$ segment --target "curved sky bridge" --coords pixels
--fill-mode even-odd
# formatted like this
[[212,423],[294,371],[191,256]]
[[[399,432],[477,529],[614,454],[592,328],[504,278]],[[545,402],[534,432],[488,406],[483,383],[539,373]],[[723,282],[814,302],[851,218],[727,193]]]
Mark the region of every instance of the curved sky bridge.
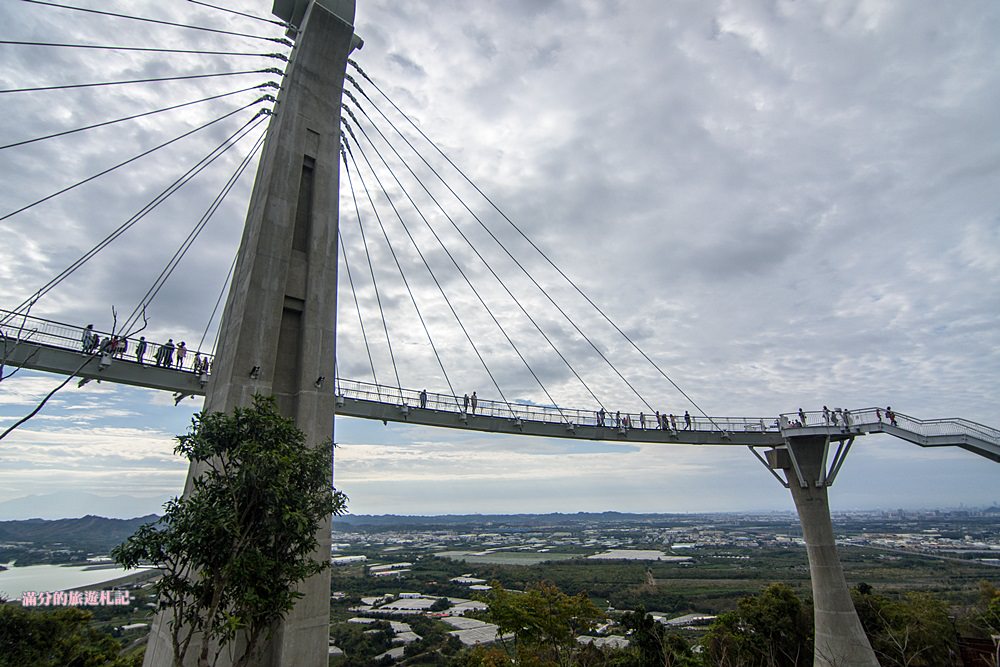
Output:
[[[860,196],[853,208],[843,182],[871,183],[870,163],[919,163],[875,138],[872,141],[844,142],[858,127],[833,128],[823,113],[817,126],[800,117],[780,116],[768,132],[738,133],[742,137],[792,137],[792,141],[774,141],[775,146],[815,147],[800,161],[731,139],[731,124],[720,112],[732,107],[732,83],[717,73],[742,68],[717,67],[696,78],[720,83],[725,95],[715,99],[692,88],[706,106],[666,104],[647,93],[649,72],[642,69],[630,104],[637,120],[620,124],[630,136],[614,134],[614,123],[594,134],[592,117],[606,116],[599,105],[611,100],[619,112],[621,95],[594,95],[595,90],[614,90],[598,77],[603,62],[616,83],[623,80],[622,64],[667,62],[665,71],[677,71],[667,54],[632,58],[619,44],[596,50],[588,39],[585,53],[602,53],[586,71],[584,95],[569,102],[587,113],[575,122],[558,122],[572,153],[559,154],[557,137],[484,135],[500,144],[465,155],[479,162],[496,151],[534,145],[530,152],[509,151],[516,169],[535,164],[543,179],[523,178],[503,199],[516,204],[519,218],[538,210],[543,189],[546,216],[537,216],[532,229],[558,240],[562,229],[611,258],[603,268],[586,260],[595,254],[570,254],[604,292],[625,297],[630,305],[666,291],[670,302],[659,304],[649,323],[672,323],[707,295],[716,317],[687,323],[691,328],[644,330],[642,318],[615,321],[438,146],[461,144],[459,135],[437,144],[384,91],[396,97],[398,83],[365,62],[375,79],[347,57],[364,43],[353,30],[353,0],[300,0],[274,3],[283,33],[290,19],[297,29],[288,34],[295,42],[284,71],[236,66],[230,72],[204,72],[202,56],[272,57],[258,52],[205,51],[206,45],[190,39],[189,50],[155,48],[161,42],[130,30],[146,47],[33,42],[32,47],[188,53],[191,67],[178,68],[176,77],[135,81],[131,57],[118,70],[96,63],[90,69],[66,66],[67,81],[49,81],[44,73],[16,67],[25,79],[0,92],[24,98],[26,93],[195,79],[206,84],[217,77],[254,76],[256,85],[138,114],[132,109],[114,113],[123,117],[54,134],[36,123],[37,132],[2,148],[29,146],[34,155],[12,154],[10,201],[1,220],[25,213],[34,221],[20,227],[45,240],[43,251],[10,254],[11,294],[25,299],[14,310],[25,316],[39,299],[64,283],[76,313],[56,316],[76,322],[96,311],[94,303],[132,303],[155,254],[178,247],[131,313],[113,329],[138,334],[147,314],[169,313],[170,331],[201,331],[183,323],[180,314],[197,312],[207,275],[227,264],[218,257],[209,263],[204,246],[218,247],[225,233],[207,234],[194,254],[206,259],[198,269],[188,264],[160,299],[156,298],[244,172],[258,162],[240,251],[224,283],[231,285],[220,329],[217,367],[210,354],[211,370],[191,368],[201,342],[171,368],[149,365],[160,345],[150,342],[145,364],[135,357],[135,339],[124,354],[83,351],[80,326],[0,315],[3,328],[1,378],[11,378],[14,366],[60,373],[66,378],[27,416],[2,435],[34,416],[52,395],[76,377],[173,391],[178,403],[187,396],[206,395],[205,409],[230,411],[256,392],[272,393],[285,415],[294,415],[312,447],[327,447],[332,414],[501,434],[640,443],[746,445],[784,487],[789,488],[804,529],[813,587],[816,665],[878,665],[855,613],[835,548],[826,487],[834,480],[858,435],[884,432],[922,446],[957,446],[1000,462],[1000,432],[960,418],[925,421],[898,414],[889,418],[876,408],[856,410],[837,424],[817,412],[769,417],[709,417],[653,358],[672,359],[679,367],[669,372],[698,378],[743,365],[743,374],[724,377],[726,390],[758,385],[770,368],[780,371],[784,361],[813,374],[801,376],[800,393],[840,396],[819,385],[841,362],[858,372],[866,393],[835,399],[842,404],[880,401],[903,385],[931,388],[971,414],[992,415],[989,391],[973,380],[994,347],[987,335],[971,337],[969,331],[995,331],[983,325],[981,288],[971,290],[972,320],[955,288],[959,281],[926,270],[915,242],[923,243],[942,215],[954,215],[955,201],[927,199],[944,191],[969,202],[970,174],[977,172],[976,150],[928,152],[927,167],[962,176],[962,187],[927,188],[925,173],[892,171],[892,183],[913,185],[890,199],[895,204],[878,226],[904,252],[861,256],[851,263],[825,268],[810,249],[828,252],[830,231],[840,240],[870,230],[883,201]],[[269,650],[270,665],[326,665],[329,580],[317,575],[305,588],[305,597],[282,623]],[[177,137],[149,148],[142,133],[126,134],[125,125],[93,143],[93,153],[59,146],[47,153],[36,142],[218,99],[236,105],[229,95],[248,94],[245,106],[205,112],[193,130],[186,121],[174,132]],[[977,232],[995,194],[986,178],[979,187],[991,194],[981,198],[981,215],[968,214],[951,226],[943,243],[926,243],[926,258],[961,257],[962,279],[977,287],[988,283],[995,267],[967,249],[987,247]],[[118,187],[115,194],[84,197],[79,187],[163,149],[159,172],[191,166],[135,213],[124,205],[129,190],[157,192],[144,186],[160,181],[136,173],[118,175],[144,187]],[[89,269],[115,278],[105,284],[68,278],[241,141],[244,145],[214,166],[215,186],[203,179],[157,212],[175,218],[157,225],[153,245],[134,234],[123,242],[132,246],[102,256],[101,266]],[[452,103],[463,92],[480,102],[488,89],[471,82],[449,87],[445,122],[474,137],[456,120],[482,115],[482,104],[465,109]],[[146,665],[166,667],[173,659],[161,613],[153,624]],[[953,374],[962,384],[946,384],[937,371],[927,382],[913,370],[946,363],[954,370],[951,349],[962,349],[967,366]],[[23,103],[20,115],[41,120],[51,109],[69,119],[72,102],[60,107],[51,97]],[[185,238],[178,222],[191,216],[195,189],[217,195]],[[111,148],[143,151],[93,175],[64,166],[102,164]],[[40,273],[68,260],[78,231],[84,239],[102,239],[52,279]],[[651,134],[673,139],[656,147],[642,140],[643,154],[620,153],[635,144],[633,132],[650,120]],[[925,145],[927,136],[952,136],[938,125],[912,124],[911,140],[891,142],[901,146]],[[654,165],[639,172],[666,175],[658,202],[644,177],[628,179],[623,166]],[[890,323],[889,334],[874,351],[842,332],[866,332]],[[429,69],[399,91],[436,98]],[[968,149],[981,145],[981,110],[952,125],[970,129]],[[396,361],[408,376],[449,391],[447,395],[404,389]],[[213,29],[212,33],[293,46],[286,37]],[[205,129],[213,138],[197,149],[173,152],[178,142]],[[686,180],[672,176],[676,154],[703,156],[701,170],[686,161],[680,171],[691,172]],[[580,165],[546,188],[544,165]],[[760,317],[759,303],[783,304],[795,317]],[[36,239],[12,226],[9,247],[34,247]],[[670,355],[638,345],[662,348],[675,340],[703,339]],[[667,107],[685,121],[668,131],[657,114]],[[59,191],[23,165],[48,165]],[[560,407],[568,389],[593,410]],[[900,70],[890,63],[887,82],[872,81],[863,90],[883,90]],[[650,413],[666,408],[678,419],[667,428]],[[880,274],[896,273],[898,280],[883,281],[857,268],[876,265]],[[906,370],[906,378],[882,372],[886,367],[876,357],[899,361],[892,367]],[[883,125],[870,112],[853,116],[866,129]],[[510,35],[529,34],[532,39],[546,30],[523,31],[523,17],[511,24]],[[378,27],[403,41],[414,26]],[[839,145],[871,145],[870,161]],[[531,404],[508,400],[501,385],[519,387],[510,394],[537,400]],[[100,12],[99,16],[148,23],[148,17]],[[928,350],[912,332],[935,336],[939,348]],[[481,395],[474,406],[456,387],[478,388]],[[481,121],[492,127],[504,126],[494,107]],[[780,363],[766,368],[755,362],[777,350]],[[682,205],[668,200],[687,189],[697,194]],[[631,14],[629,32],[654,23]],[[760,331],[741,346],[732,331]],[[339,378],[339,375],[366,376],[365,356],[373,383]],[[316,532],[320,549],[328,549],[330,530]],[[580,147],[595,147],[602,160],[587,160]],[[615,406],[638,406],[647,414],[614,412]],[[57,203],[63,210],[34,208],[70,192]],[[16,283],[49,280],[36,292]],[[492,79],[509,87],[511,67]],[[536,101],[523,87],[507,97]],[[684,361],[713,359],[699,372]],[[667,37],[637,43],[692,43]],[[753,99],[756,120],[770,115]],[[345,314],[338,313],[338,290],[343,286]],[[951,163],[956,154],[972,156],[965,165]],[[86,206],[99,205],[101,215],[87,217]],[[668,156],[658,171],[650,155]],[[761,252],[779,240],[782,253]],[[809,193],[798,205],[788,192]],[[705,283],[705,273],[719,274],[717,284]],[[822,162],[832,168],[824,173],[809,167]],[[959,392],[975,387],[974,403]],[[390,364],[395,385],[383,384]],[[361,336],[341,335],[344,323]],[[205,27],[171,22],[171,29]],[[110,32],[97,23],[94,39]],[[552,89],[552,79],[529,77]],[[941,327],[926,319],[937,310]],[[719,200],[739,206],[712,209]],[[662,477],[653,479],[650,488],[662,489]],[[717,191],[703,187],[719,176]],[[408,53],[426,56],[426,44]],[[815,136],[836,144],[815,146]],[[892,219],[906,233],[892,234]],[[501,50],[523,57],[524,48]],[[798,172],[817,174],[798,182]],[[33,21],[9,21],[11,25],[34,25]],[[276,99],[260,90],[279,89]],[[739,399],[714,397],[722,405]],[[861,244],[882,251],[884,243]],[[578,66],[579,58],[568,56],[566,62]],[[761,176],[746,183],[745,173]]]
[[[923,420],[896,412],[894,426],[877,407],[852,410],[850,427],[826,422],[821,412],[806,412],[806,424],[794,426],[798,413],[764,417],[692,416],[688,427],[682,415],[675,414],[676,428],[658,427],[655,413],[605,413],[602,426],[597,410],[477,398],[475,408],[461,396],[426,391],[423,401],[419,390],[343,378],[335,378],[336,414],[358,418],[504,434],[619,442],[779,447],[789,438],[815,435],[828,436],[831,442],[843,442],[868,433],[885,433],[924,447],[957,446],[1000,463],[1000,430],[959,418]],[[135,359],[136,337],[129,338],[127,351],[121,356],[86,354],[81,350],[82,327],[0,310],[1,357],[7,365],[81,377],[81,383],[92,379],[174,392],[178,402],[187,396],[204,396],[212,375],[193,372],[194,348],[189,351],[182,366],[160,367],[150,363],[160,343],[149,341],[144,364]],[[320,386],[327,384],[326,378],[316,378]],[[201,354],[202,358],[213,361],[211,354]],[[104,339],[111,334],[95,330]]]

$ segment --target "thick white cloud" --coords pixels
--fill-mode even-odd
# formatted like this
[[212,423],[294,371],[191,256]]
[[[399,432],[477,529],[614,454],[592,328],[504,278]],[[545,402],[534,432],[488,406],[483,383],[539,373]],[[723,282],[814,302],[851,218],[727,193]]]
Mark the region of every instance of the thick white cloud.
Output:
[[[367,44],[355,57],[367,73],[701,405],[712,414],[770,415],[799,407],[887,405],[918,417],[960,416],[996,426],[1000,370],[1000,223],[996,152],[1000,10],[993,3],[807,2],[395,2],[359,0],[357,29]],[[788,505],[783,492],[749,454],[720,449],[586,448],[412,431],[343,421],[337,471],[358,506],[378,511],[453,511],[481,496],[477,510],[534,509],[739,509],[753,496],[763,508]],[[0,270],[4,307],[15,305],[142,206],[190,164],[245,120],[242,116],[3,222],[6,239]],[[169,396],[101,387],[99,396],[75,390],[61,394],[16,442],[18,453],[41,468],[65,455],[67,481],[88,439],[107,473],[138,479],[156,469],[180,483],[167,435],[182,430],[190,412],[172,408]],[[110,325],[112,304],[127,315],[236,166],[242,145],[35,307],[35,313],[70,322]],[[0,215],[255,99],[254,92],[224,101],[0,152]],[[922,450],[874,438],[854,452],[833,496],[845,505],[988,502],[997,477],[992,464],[961,451]],[[5,96],[5,143],[230,90],[271,78],[256,76]],[[251,178],[246,175],[150,309],[148,335],[198,343],[235,251]],[[262,68],[278,62],[265,59],[151,55],[1,46],[0,88]],[[278,45],[9,2],[0,11],[15,39],[271,52]],[[447,178],[657,410],[689,408],[681,396],[609,327],[460,179]],[[609,408],[646,409],[446,192],[435,186],[448,211]],[[398,174],[559,404],[591,408],[590,397],[413,181]],[[418,217],[403,206],[406,222],[509,399],[548,402]],[[403,385],[448,391],[377,223],[361,209]],[[497,394],[390,209],[383,206],[384,222],[458,393]],[[353,207],[344,187],[341,225],[380,381],[394,380]],[[270,36],[280,29],[199,6],[120,1],[88,5]],[[368,379],[370,370],[346,276],[341,275],[340,372]],[[57,379],[25,374],[0,388],[0,414],[12,421]],[[26,493],[31,481],[3,480],[6,497]],[[270,3],[244,0],[233,7],[265,16]],[[111,455],[125,437],[140,443],[129,455]]]

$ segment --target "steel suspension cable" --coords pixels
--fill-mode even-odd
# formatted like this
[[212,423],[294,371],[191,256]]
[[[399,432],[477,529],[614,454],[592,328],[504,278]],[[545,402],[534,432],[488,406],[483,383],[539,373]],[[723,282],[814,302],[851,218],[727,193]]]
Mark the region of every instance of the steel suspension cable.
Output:
[[69,276],[154,210],[168,198],[180,189],[252,131],[263,120],[264,114],[259,114],[224,140],[146,204],[135,214],[110,233],[84,254],[10,312],[3,322],[28,307],[57,286]]
[[[651,411],[656,411],[650,404],[605,354],[600,348],[581,328],[527,269],[511,252],[506,246],[461,197],[453,188],[413,145],[371,99],[349,74],[347,78],[372,106],[441,182],[465,209],[498,245],[505,253],[576,331],[590,346],[594,351],[622,381]],[[597,403],[603,407],[601,401],[597,399]]]
[[[237,252],[234,257],[214,306],[202,335],[196,348],[196,353],[200,353],[206,337],[224,296],[227,294],[227,288],[231,281],[239,254]],[[214,358],[215,348],[218,341],[218,335],[213,342],[212,355]]]
[[[101,127],[177,109],[258,89],[278,84],[261,84],[221,94],[170,106],[155,110],[132,115],[77,128],[0,146],[0,150],[16,147]],[[258,100],[275,101],[270,95],[266,95]]]
[[[376,211],[376,215],[399,273],[410,298],[422,327],[448,386],[454,397],[454,388],[444,365],[441,357],[428,328],[403,269],[379,216]],[[349,150],[350,145],[345,136],[341,151],[346,166],[347,160],[345,149]],[[348,170],[348,177],[350,182],[350,171]],[[351,184],[352,190],[353,197],[353,184]]]
[[264,22],[280,26],[284,28],[291,28],[290,24],[280,21],[259,16],[219,6],[198,0],[188,0],[188,2],[218,10],[224,12]]
[[0,222],[23,212],[33,207],[118,169],[197,132],[249,108],[261,102],[263,98],[254,101],[172,139],[102,171],[46,196],[38,200],[0,217]]
[[[486,267],[525,316],[600,407],[605,408],[602,402],[528,311],[489,262],[483,256],[438,200],[378,127],[349,91],[344,91],[358,106],[358,110],[362,113],[370,126],[378,133],[381,138],[420,186],[479,259]],[[348,113],[354,118],[349,108]]]
[[136,323],[141,315],[152,302],[214,215],[247,167],[263,143],[264,136],[263,132],[242,160],[221,190],[175,252],[159,275],[124,324],[123,330],[128,331],[131,326]]
[[[711,417],[645,352],[568,276],[549,257],[491,198],[487,195],[442,151],[440,147],[421,130],[408,115],[403,112],[357,63],[350,59],[349,64],[364,77],[409,124],[469,183],[534,250],[582,297],[665,379],[693,406],[704,416],[711,421]],[[643,403],[649,404],[643,399]]]
[[78,84],[67,84],[26,88],[0,90],[0,94],[22,93],[83,88],[158,82],[168,81],[189,80],[264,73],[282,75],[282,70],[275,68],[266,68],[262,69],[237,71],[205,74],[176,76],[105,82],[98,82]]
[[43,0],[21,0],[28,3],[95,14],[168,26],[243,37],[279,43],[289,46],[293,45],[289,40],[282,38],[277,38],[225,30],[144,17],[135,16],[113,12],[60,4]]
[[[373,284],[379,309],[391,362],[397,383],[400,398],[402,402],[402,389],[389,334],[387,324],[371,256],[355,192],[349,169],[347,169],[345,160],[345,171],[348,176],[349,187],[355,207],[358,223]],[[371,196],[362,179],[362,184],[371,202]],[[378,214],[372,201],[372,207],[378,220]],[[347,149],[350,154],[350,148],[348,144]]]
[[[499,384],[489,368],[474,341],[459,317],[451,302],[405,223],[402,217],[364,152],[359,145],[359,149],[369,169],[400,222],[404,230],[431,276],[466,336],[500,396],[510,412],[516,419],[516,415]],[[342,117],[342,122],[350,135],[354,137],[353,131],[349,123]],[[383,232],[388,240],[388,235],[383,226]],[[352,161],[354,158],[353,153],[351,153]],[[356,137],[354,143],[358,143]]]
[[0,40],[0,44],[26,46],[104,50],[135,52],[168,53],[202,55],[218,55],[248,57],[263,57],[276,59],[287,62],[287,56],[279,53],[264,53],[210,50],[177,49],[149,47],[133,47],[110,45],[100,45],[42,42],[33,41]]
[[[363,128],[359,125],[359,129],[373,150],[421,219],[430,231],[439,245],[452,262],[471,290],[522,362],[548,399],[551,405],[555,407],[564,421],[568,423],[560,407],[522,353],[520,349],[508,333],[460,265],[434,229],[382,155],[375,146]],[[416,241],[407,229],[407,234],[416,247]],[[397,211],[397,216],[405,229],[406,225]],[[359,150],[368,162],[363,149],[359,146]],[[353,113],[347,108],[348,114],[354,119]],[[388,194],[383,186],[383,190],[388,200]],[[395,211],[395,206],[390,199],[390,204]],[[380,187],[381,182],[376,175]]]
[[[347,251],[341,231],[338,224],[338,236],[344,262],[349,280],[349,283],[356,307],[362,336],[370,364],[374,384],[378,387],[379,384],[367,335],[356,289],[347,255]],[[340,377],[336,372],[335,376]]]

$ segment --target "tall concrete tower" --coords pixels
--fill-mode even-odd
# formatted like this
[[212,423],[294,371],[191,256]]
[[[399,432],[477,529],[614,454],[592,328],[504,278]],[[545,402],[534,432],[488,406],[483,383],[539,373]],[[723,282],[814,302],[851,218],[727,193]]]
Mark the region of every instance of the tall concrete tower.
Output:
[[814,603],[814,667],[879,667],[878,661],[863,629],[853,604],[836,548],[827,490],[832,479],[826,470],[829,439],[821,434],[786,438],[786,446],[768,451],[768,463],[772,469],[783,470],[800,520],[807,549]]
[[[327,446],[333,432],[338,236],[340,109],[348,53],[362,42],[354,34],[355,0],[275,0],[273,13],[300,29],[277,102],[252,193],[236,269],[222,320],[217,356],[203,409],[230,413],[235,407],[249,405],[254,394],[275,395],[280,411],[295,421],[313,447]],[[261,663],[272,667],[317,667],[328,663],[330,578],[328,571],[304,582],[300,589],[305,595],[276,631]],[[173,661],[168,610],[159,614],[153,625],[144,663],[145,667],[169,667]],[[330,552],[330,519],[319,529],[316,559],[327,560]],[[188,482],[199,471],[191,469]]]

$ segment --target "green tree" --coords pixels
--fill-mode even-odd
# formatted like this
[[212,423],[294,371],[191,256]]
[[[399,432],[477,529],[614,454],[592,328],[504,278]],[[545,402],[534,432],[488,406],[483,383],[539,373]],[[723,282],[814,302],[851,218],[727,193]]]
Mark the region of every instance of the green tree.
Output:
[[1000,591],[992,583],[983,580],[980,584],[980,593],[982,600],[982,611],[980,615],[979,622],[988,634],[1000,634]]
[[629,631],[630,647],[637,651],[637,661],[633,663],[645,667],[692,667],[698,663],[686,640],[678,635],[667,631],[663,624],[657,621],[642,608],[628,613],[622,618],[622,625]]
[[541,582],[531,585],[526,592],[507,591],[497,582],[492,582],[487,601],[489,605],[488,618],[497,625],[499,635],[513,634],[515,641],[514,658],[517,664],[534,665],[572,665],[572,656],[577,649],[576,636],[589,631],[606,616],[582,593],[571,597],[564,593],[551,583]]
[[3,604],[0,608],[0,667],[20,667],[28,665],[35,667],[137,667],[142,661],[141,653],[128,656],[121,656],[122,645],[108,634],[90,627],[91,616],[90,612],[71,607],[51,610],[27,610],[15,605]]
[[910,593],[900,600],[891,600],[875,593],[861,594],[856,591],[854,597],[860,620],[883,667],[931,667],[953,663],[953,654],[957,651],[955,632],[949,617],[947,604],[928,593]]
[[111,554],[120,565],[130,568],[147,561],[161,567],[162,576],[155,586],[162,608],[172,609],[171,633],[176,665],[180,666],[193,644],[197,647],[198,665],[204,665],[241,635],[247,643],[233,665],[251,665],[276,621],[288,613],[302,595],[294,586],[328,566],[328,558],[314,559],[317,531],[331,515],[344,514],[346,497],[330,484],[330,449],[310,447],[294,422],[279,415],[273,399],[256,395],[250,408],[237,408],[233,414],[201,413],[194,417],[188,435],[179,436],[175,452],[187,457],[202,473],[194,479],[189,493],[166,503],[164,517],[144,526]]
[[444,611],[448,609],[452,606],[451,603],[447,597],[440,597],[429,607],[429,611],[436,612]]
[[812,621],[809,607],[798,598],[792,588],[784,584],[771,584],[758,595],[744,598],[739,601],[736,610],[719,615],[702,641],[708,664],[724,667],[797,667],[812,664]]

